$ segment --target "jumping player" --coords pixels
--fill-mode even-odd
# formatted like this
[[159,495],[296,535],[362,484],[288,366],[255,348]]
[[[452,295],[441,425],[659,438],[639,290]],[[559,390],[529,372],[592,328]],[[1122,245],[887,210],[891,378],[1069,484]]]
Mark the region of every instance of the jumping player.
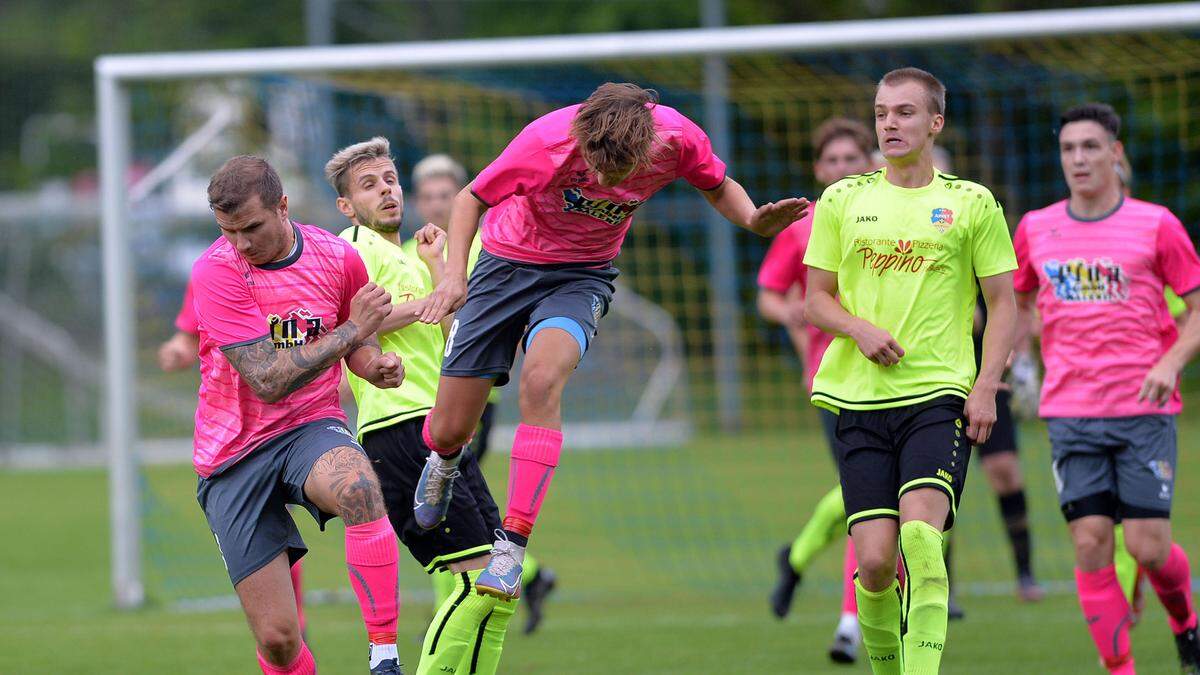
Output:
[[[876,673],[937,673],[946,638],[948,581],[942,553],[943,531],[951,527],[964,486],[970,443],[985,443],[996,419],[995,396],[1012,344],[1015,313],[1010,272],[1017,267],[1001,207],[985,187],[935,170],[932,155],[933,141],[944,125],[945,87],[935,76],[913,67],[888,72],[878,84],[874,104],[876,135],[887,165],[877,172],[844,178],[823,191],[804,262],[809,266],[806,319],[836,337],[825,354],[813,384],[813,403],[839,412],[835,435],[844,504],[858,564],[856,590],[863,641]],[[992,318],[984,335],[983,365],[977,376],[970,333],[978,283]],[[902,595],[895,575],[899,548],[907,579]]]
[[194,464],[199,475],[198,496],[258,646],[259,663],[264,673],[315,673],[315,660],[301,636],[288,570],[308,550],[285,506],[290,502],[306,508],[321,525],[334,516],[344,519],[347,568],[368,631],[371,673],[400,673],[395,641],[398,598],[397,546],[374,469],[348,430],[338,401],[339,361],[377,388],[395,388],[403,380],[403,368],[395,354],[383,354],[373,336],[391,307],[389,294],[369,282],[361,259],[349,244],[318,228],[292,222],[277,172],[262,158],[241,155],[226,162],[211,179],[207,197],[223,235],[195,263],[192,274],[193,306],[198,323],[201,382],[196,418]]
[[[457,310],[447,343],[436,403],[423,434],[432,449],[414,505],[417,521],[427,528],[437,526],[449,508],[461,450],[475,430],[492,386],[505,384],[519,344],[526,349],[519,390],[521,421],[512,447],[507,512],[489,564],[475,585],[479,591],[507,598],[518,596],[524,551],[556,467],[563,442],[560,405],[562,389],[589,346],[612,297],[617,270],[612,266],[636,209],[659,190],[679,177],[688,181],[727,219],[760,235],[772,236],[803,215],[809,203],[802,199],[788,199],[756,208],[743,188],[729,177],[702,129],[673,109],[656,103],[656,93],[631,84],[606,83],[581,104],[556,110],[532,122],[455,199],[450,222],[448,267],[421,319],[432,323]],[[466,258],[481,215],[486,210],[482,235],[484,251],[466,287]]]
[[[1179,371],[1200,349],[1200,259],[1179,220],[1165,207],[1126,197],[1114,166],[1123,154],[1119,115],[1107,104],[1091,103],[1068,110],[1060,119],[1059,150],[1070,198],[1024,215],[1014,238],[1020,267],[1015,280],[1022,310],[1022,333],[1027,332],[1034,303],[1042,319],[1041,346],[1045,372],[1039,414],[1047,419],[1056,486],[1075,549],[1078,596],[1087,626],[1109,673],[1135,673],[1128,631],[1131,609],[1114,568],[1114,521],[1121,520],[1125,546],[1145,572],[1167,612],[1183,673],[1200,673],[1200,657],[1188,555],[1172,539],[1170,517],[1177,460],[1176,416],[1182,407],[1178,386]],[[1188,312],[1179,331],[1169,312],[1163,290],[1168,286],[1184,299]]]

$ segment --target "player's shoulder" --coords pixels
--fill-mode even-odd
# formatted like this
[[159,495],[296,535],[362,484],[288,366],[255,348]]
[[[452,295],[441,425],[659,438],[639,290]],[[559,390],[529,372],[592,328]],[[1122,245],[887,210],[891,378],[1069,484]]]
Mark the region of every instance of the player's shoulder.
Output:
[[1153,220],[1157,222],[1179,220],[1169,208],[1163,205],[1126,196],[1120,208],[1124,215],[1135,217],[1141,217]]
[[294,224],[302,236],[305,248],[320,254],[340,258],[348,251],[353,249],[351,242],[320,227],[295,222]]
[[1069,218],[1069,214],[1067,209],[1068,201],[1064,199],[1041,208],[1032,210],[1025,213],[1020,220],[1019,226],[1029,232],[1036,231],[1053,225]]
[[875,171],[858,174],[852,174],[842,178],[826,187],[817,203],[829,206],[836,206],[867,191],[878,181],[882,179],[882,170]]
[[985,205],[999,205],[998,201],[991,190],[984,184],[952,174],[940,171],[935,171],[934,179],[943,191],[961,193],[964,197],[978,201]]
[[196,279],[198,275],[209,275],[223,268],[236,270],[248,266],[230,242],[223,236],[217,239],[194,261],[192,271],[192,279]]

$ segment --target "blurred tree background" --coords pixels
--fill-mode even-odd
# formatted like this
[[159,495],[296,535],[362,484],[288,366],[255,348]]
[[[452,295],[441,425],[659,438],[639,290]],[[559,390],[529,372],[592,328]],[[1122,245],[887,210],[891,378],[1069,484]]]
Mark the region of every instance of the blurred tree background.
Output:
[[[67,179],[90,172],[95,163],[94,134],[93,60],[101,54],[294,46],[308,44],[310,28],[337,44],[683,28],[699,26],[701,0],[172,0],[4,0],[0,12],[0,191],[29,189],[49,179]],[[783,0],[738,0],[725,3],[729,26],[1105,5],[1101,2],[1034,2],[1030,0],[946,0],[930,2],[915,0],[852,0],[836,3],[802,3]],[[317,26],[307,25],[306,16],[323,15],[330,17]]]

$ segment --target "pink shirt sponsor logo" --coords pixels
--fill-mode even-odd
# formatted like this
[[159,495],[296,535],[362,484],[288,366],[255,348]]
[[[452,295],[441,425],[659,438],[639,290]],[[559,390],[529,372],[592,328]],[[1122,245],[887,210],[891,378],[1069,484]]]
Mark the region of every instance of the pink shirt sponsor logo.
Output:
[[1039,412],[1044,417],[1117,417],[1159,413],[1176,414],[1183,408],[1178,388],[1165,408],[1136,400],[1145,376],[1179,336],[1164,299],[1164,285],[1182,295],[1200,287],[1200,259],[1179,220],[1166,207],[1128,198],[1112,213],[1097,221],[1079,221],[1069,213],[1066,200],[1024,215],[1013,239],[1020,269],[1014,274],[1017,292],[1037,292],[1036,301],[1043,324],[1041,343],[1046,372]]
[[605,262],[617,257],[634,212],[659,190],[680,177],[695,187],[706,190],[718,187],[725,178],[725,164],[713,153],[709,139],[697,125],[672,108],[658,104],[652,108],[658,139],[651,165],[636,172],[614,187],[603,187],[594,179],[568,130],[579,105],[558,109],[532,122],[515,137],[496,160],[478,174],[472,184],[473,193],[490,208],[483,221],[482,238],[484,249],[502,258],[538,264],[569,262]]
[[[804,218],[793,223],[775,237],[760,267],[757,283],[762,288],[785,294],[794,286],[798,287],[801,293],[805,293],[807,286],[807,267],[802,263],[811,233],[814,211],[810,211]],[[825,352],[834,338],[809,323],[805,328],[809,341],[804,367],[807,388],[811,393],[813,380]]]
[[323,418],[345,419],[336,391],[341,377],[340,365],[334,364],[310,382],[273,405],[261,401],[228,360],[223,350],[268,338],[278,350],[313,342],[348,318],[351,298],[368,279],[364,263],[349,243],[319,228],[295,223],[298,245],[296,251],[285,260],[258,267],[247,263],[224,238],[217,240],[194,264],[191,285],[194,314],[198,324],[201,379],[195,425],[193,462],[197,472],[204,477],[241,458],[264,441],[303,424]]

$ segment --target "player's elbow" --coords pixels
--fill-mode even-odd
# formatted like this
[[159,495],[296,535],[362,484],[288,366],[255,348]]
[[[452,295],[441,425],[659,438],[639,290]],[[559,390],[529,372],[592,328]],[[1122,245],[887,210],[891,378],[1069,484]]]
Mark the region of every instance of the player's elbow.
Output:
[[268,404],[274,404],[286,396],[286,392],[283,388],[268,381],[255,379],[246,381],[257,398]]

